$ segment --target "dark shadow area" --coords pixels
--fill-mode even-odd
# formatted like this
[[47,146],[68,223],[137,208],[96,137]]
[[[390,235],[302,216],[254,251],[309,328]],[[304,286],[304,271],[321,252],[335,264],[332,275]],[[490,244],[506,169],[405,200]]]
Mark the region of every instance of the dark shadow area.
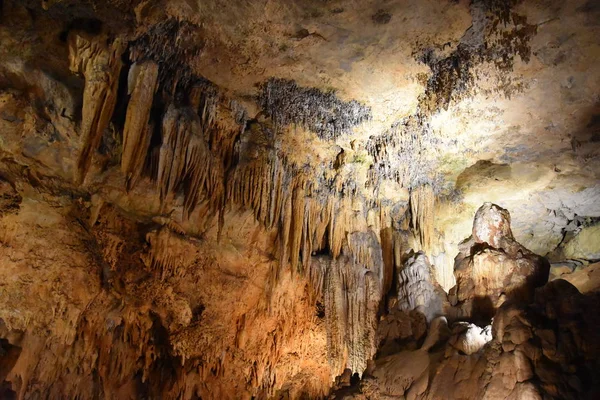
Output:
[[16,363],[21,353],[21,348],[10,344],[7,339],[0,339],[0,399],[7,400],[17,399],[17,393],[12,390],[12,383],[6,380],[6,378]]
[[491,319],[495,316],[496,310],[492,301],[488,296],[475,296],[472,301],[472,322],[480,327],[484,327],[490,324]]
[[64,30],[59,33],[59,38],[62,42],[66,42],[69,34],[72,31],[82,31],[87,33],[91,35],[96,35],[101,33],[103,25],[101,21],[95,18],[76,18],[69,23]]

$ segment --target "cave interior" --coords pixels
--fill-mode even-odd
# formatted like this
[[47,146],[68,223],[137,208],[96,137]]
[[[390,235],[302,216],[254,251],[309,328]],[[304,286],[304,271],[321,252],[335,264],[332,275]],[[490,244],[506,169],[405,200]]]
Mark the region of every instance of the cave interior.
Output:
[[599,399],[600,391],[600,2],[591,0],[0,0],[0,399],[540,399]]

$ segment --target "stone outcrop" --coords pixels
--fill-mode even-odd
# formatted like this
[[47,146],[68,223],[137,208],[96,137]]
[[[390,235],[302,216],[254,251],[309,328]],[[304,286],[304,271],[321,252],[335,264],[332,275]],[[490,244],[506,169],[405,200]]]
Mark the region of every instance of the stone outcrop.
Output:
[[492,324],[482,328],[466,322],[453,323],[449,331],[443,317],[433,320],[422,348],[415,350],[403,350],[376,359],[361,381],[354,389],[336,393],[332,398],[375,399],[380,398],[447,399],[479,398],[484,399],[567,399],[596,398],[599,393],[597,362],[600,350],[598,339],[598,293],[584,295],[568,282],[559,279],[537,289],[531,304],[506,302],[495,313]]
[[[542,285],[519,287],[518,296],[506,297],[503,302],[484,311],[491,312],[492,324],[480,327],[472,322],[452,321],[457,317],[482,321],[481,309],[473,307],[479,314],[465,316],[463,304],[459,304],[459,310],[445,307],[442,311],[452,318],[450,327],[445,316],[436,317],[429,325],[424,321],[416,330],[413,315],[393,308],[382,320],[379,327],[382,340],[378,353],[360,382],[334,393],[332,398],[375,399],[382,398],[429,399],[461,399],[470,398],[493,399],[566,399],[595,398],[599,393],[597,362],[600,352],[598,326],[600,319],[598,312],[599,288],[595,266],[591,266],[585,275],[569,275],[585,294],[565,280],[557,279]],[[493,204],[484,204],[474,217],[473,237],[466,241],[470,249],[482,244],[500,254],[523,252],[529,262],[539,260],[515,241],[510,230],[510,216],[507,211]],[[416,301],[423,291],[428,263],[425,256],[421,253],[410,256],[399,274],[397,305],[419,303],[422,311],[424,302]],[[479,288],[481,296],[498,296],[498,286],[489,285]],[[497,258],[486,259],[488,271],[505,267],[506,263]],[[517,282],[528,269],[520,270],[508,270],[513,276],[509,282]],[[464,283],[464,270],[457,269],[457,283]],[[416,279],[417,274],[406,274],[406,270],[419,270],[422,274]],[[415,289],[406,291],[407,282],[411,282]],[[406,297],[411,292],[415,297]],[[396,297],[391,304],[396,305]]]

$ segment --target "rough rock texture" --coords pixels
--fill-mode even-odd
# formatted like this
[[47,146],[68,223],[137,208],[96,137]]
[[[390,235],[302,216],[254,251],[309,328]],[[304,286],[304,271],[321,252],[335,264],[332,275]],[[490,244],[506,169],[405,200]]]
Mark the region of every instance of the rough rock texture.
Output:
[[[334,392],[330,398],[377,399],[382,398],[421,399],[594,399],[600,394],[598,375],[598,358],[600,350],[597,326],[600,322],[597,293],[582,294],[577,288],[565,280],[557,279],[537,289],[531,288],[530,302],[507,301],[499,307],[493,316],[493,323],[483,328],[468,322],[454,322],[449,330],[444,316],[432,321],[421,348],[398,348],[390,353],[379,354],[359,383]],[[511,233],[507,225],[496,227],[506,235]],[[590,281],[580,282],[584,288]],[[595,291],[600,288],[597,281]],[[494,237],[501,239],[497,232]]]
[[586,227],[582,227],[576,235],[564,245],[564,249],[562,251],[564,258],[569,259],[600,260],[600,225],[594,225]]
[[[365,377],[358,388],[352,393],[341,393],[337,398],[373,399],[380,398],[445,399],[479,398],[484,399],[569,399],[596,398],[600,392],[597,379],[598,333],[593,327],[598,323],[597,296],[584,296],[566,281],[558,280],[538,290],[535,302],[528,306],[505,305],[497,311],[492,328],[487,327],[486,337],[476,346],[468,345],[477,342],[473,337],[466,339],[470,330],[481,330],[476,327],[457,326],[446,345],[437,350],[427,352],[423,349],[400,352],[377,361],[372,372]],[[587,312],[579,307],[588,307]]]
[[[600,217],[598,114],[600,10],[593,1],[399,0],[262,0],[243,2],[216,0],[46,0],[2,0],[0,12],[0,398],[292,398],[325,396],[337,382],[351,391],[378,357],[408,373],[406,382],[383,368],[381,378],[395,380],[383,392],[442,395],[443,383],[427,391],[428,374],[449,332],[437,329],[439,309],[451,320],[471,313],[449,308],[437,284],[447,291],[454,286],[453,261],[460,240],[469,234],[474,210],[490,200],[514,213],[513,229],[517,241],[556,262],[584,264],[595,261],[596,245],[588,234]],[[534,266],[533,257],[504,229],[504,235],[477,242],[490,232],[477,231],[476,253],[461,254],[471,275],[459,276],[457,289],[463,305],[481,287],[499,306],[504,270],[517,287]],[[515,397],[538,388],[534,381],[510,389]],[[395,353],[401,352],[425,369],[410,370]],[[423,256],[405,264],[411,250],[432,260],[431,272]],[[488,382],[476,370],[469,386]],[[560,388],[550,394],[570,397],[570,389]]]
[[491,203],[486,203],[476,212],[473,223],[472,236],[460,244],[461,251],[456,258],[455,272],[457,285],[451,290],[450,302],[460,308],[458,315],[462,317],[491,317],[497,308],[505,301],[531,301],[534,288],[544,285],[548,281],[550,265],[546,259],[534,254],[514,240],[510,226],[510,215],[507,210]]
[[430,274],[431,266],[425,254],[421,252],[411,256],[399,270],[397,278],[398,296],[398,308],[403,311],[409,312],[415,310],[424,314],[429,321],[442,314],[442,304],[444,296],[443,292],[432,279]]
[[[210,245],[217,232],[207,232],[204,239],[185,238],[167,226],[148,220],[129,219],[115,206],[104,205],[97,221],[91,226],[86,219],[85,204],[71,203],[71,199],[25,188],[28,192],[14,207],[4,207],[0,223],[4,233],[0,249],[3,261],[1,297],[2,337],[21,350],[13,368],[6,372],[5,378],[18,396],[133,398],[141,396],[175,398],[234,396],[273,396],[277,380],[294,384],[284,389],[294,396],[303,393],[320,394],[331,378],[326,359],[326,331],[322,320],[316,317],[308,283],[283,271],[277,284],[272,280],[274,265],[269,253],[274,235],[261,229],[248,212],[230,219],[236,223],[222,227],[229,239],[218,250]],[[228,368],[236,363],[244,368]]]
[[580,292],[585,293],[592,292],[600,290],[600,263],[596,263],[566,274],[561,276],[561,279],[566,280],[576,287]]
[[[597,314],[591,314],[578,307],[585,306],[595,310],[597,298],[583,296],[572,286],[564,281],[555,281],[538,290],[535,303],[527,307],[505,304],[495,316],[492,331],[493,340],[480,353],[469,357],[454,353],[441,363],[438,372],[431,385],[432,398],[460,398],[469,397],[494,399],[499,398],[519,399],[524,398],[594,398],[598,393],[595,367],[598,354],[597,333],[587,328],[597,323]],[[563,292],[559,297],[555,291]]]

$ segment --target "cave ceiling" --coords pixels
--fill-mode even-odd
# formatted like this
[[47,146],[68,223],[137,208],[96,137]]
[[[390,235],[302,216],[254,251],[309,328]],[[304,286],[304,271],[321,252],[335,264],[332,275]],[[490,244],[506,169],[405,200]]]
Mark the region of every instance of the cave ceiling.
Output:
[[[29,3],[38,15],[30,22],[50,17],[65,30],[73,20],[93,30],[94,21],[111,36],[121,36],[146,53],[131,57],[152,58],[173,68],[164,75],[181,74],[183,69],[209,80],[246,107],[249,118],[268,116],[285,126],[310,132],[281,134],[282,150],[291,152],[297,163],[329,163],[343,150],[357,171],[352,171],[363,187],[370,167],[376,169],[378,196],[403,196],[402,188],[411,188],[423,182],[434,182],[439,191],[452,192],[459,174],[480,159],[499,164],[529,165],[522,185],[534,190],[531,180],[547,188],[594,186],[597,180],[597,157],[600,72],[594,67],[599,53],[597,12],[594,2],[442,1],[306,1],[199,2],[183,1],[87,2],[55,1]],[[362,110],[326,111],[330,119],[351,122],[334,133],[311,125],[318,111],[311,108],[310,93],[295,92],[293,87],[279,87],[282,99],[272,99],[270,110],[264,98],[275,80],[332,94],[342,103],[357,102]],[[409,157],[418,171],[407,171],[403,165]],[[290,101],[287,111],[277,101]],[[409,135],[420,136],[417,140],[402,139]],[[34,53],[32,63],[42,62]]]

